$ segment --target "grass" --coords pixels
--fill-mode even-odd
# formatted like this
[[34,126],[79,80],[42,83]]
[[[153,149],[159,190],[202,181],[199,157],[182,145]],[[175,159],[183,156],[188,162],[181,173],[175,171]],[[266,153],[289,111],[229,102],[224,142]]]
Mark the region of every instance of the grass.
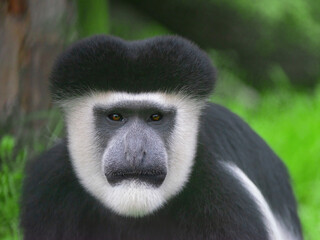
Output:
[[[320,165],[320,87],[311,92],[303,92],[286,87],[280,86],[278,90],[268,91],[258,94],[246,87],[228,86],[228,89],[237,88],[237,94],[229,95],[222,94],[218,90],[224,87],[218,86],[218,89],[212,100],[223,104],[241,116],[266,140],[285,162],[291,174],[294,188],[299,204],[299,211],[302,222],[306,240],[319,240],[320,232],[320,174],[318,169]],[[27,151],[26,147],[17,147],[15,139],[9,136],[5,136],[0,141],[0,239],[21,239],[18,222],[19,210],[18,203],[20,194],[21,182],[23,175],[23,168],[27,155]],[[37,144],[45,146],[42,148],[47,148],[47,143],[40,142]],[[57,136],[57,130],[53,127],[53,135]],[[59,122],[59,129],[61,129],[61,122]]]
[[23,176],[23,169],[27,154],[27,149],[21,149],[14,157],[15,139],[9,136],[4,136],[0,141],[0,208],[0,239],[5,240],[12,240],[21,239],[21,235],[19,229],[19,223],[18,219],[19,213],[19,203],[18,205],[21,189],[21,184]]

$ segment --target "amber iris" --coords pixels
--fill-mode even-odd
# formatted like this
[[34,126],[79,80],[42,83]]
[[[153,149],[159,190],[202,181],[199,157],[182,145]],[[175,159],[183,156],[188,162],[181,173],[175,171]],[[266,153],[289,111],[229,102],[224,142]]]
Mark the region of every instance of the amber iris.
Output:
[[110,114],[109,117],[111,120],[116,121],[121,121],[123,119],[121,115],[116,113],[112,113],[114,114]]
[[153,121],[157,121],[161,120],[162,116],[159,114],[152,114],[150,117],[151,120]]

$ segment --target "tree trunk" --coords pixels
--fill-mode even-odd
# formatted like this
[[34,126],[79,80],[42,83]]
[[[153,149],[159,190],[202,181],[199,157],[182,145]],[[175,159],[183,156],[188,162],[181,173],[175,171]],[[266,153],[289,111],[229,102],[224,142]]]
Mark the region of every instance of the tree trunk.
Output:
[[16,117],[24,113],[28,113],[32,111],[48,109],[51,105],[50,95],[48,91],[49,75],[53,62],[56,57],[62,50],[64,46],[76,38],[76,8],[73,1],[65,0],[2,0],[0,4],[0,114],[1,112],[0,120],[3,124],[9,117],[14,115]]

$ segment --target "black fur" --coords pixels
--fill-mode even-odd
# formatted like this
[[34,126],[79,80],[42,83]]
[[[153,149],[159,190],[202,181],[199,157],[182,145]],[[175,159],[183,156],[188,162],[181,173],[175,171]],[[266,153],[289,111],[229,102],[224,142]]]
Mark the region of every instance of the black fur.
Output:
[[215,77],[215,71],[209,59],[204,52],[190,42],[182,38],[173,36],[157,37],[145,40],[137,41],[125,41],[116,37],[102,35],[98,35],[78,42],[73,45],[65,52],[60,57],[56,62],[51,77],[51,88],[53,95],[56,100],[64,100],[67,98],[86,94],[89,90],[98,91],[106,91],[106,90],[138,92],[151,92],[160,91],[175,92],[182,91],[192,97],[196,97],[203,98],[209,95],[213,88]]
[[209,104],[204,111],[198,141],[198,148],[194,166],[191,177],[182,192],[169,201],[167,205],[152,215],[136,219],[117,216],[104,207],[88,193],[84,189],[80,184],[72,168],[66,142],[64,141],[57,145],[37,159],[29,164],[23,189],[22,204],[22,218],[21,222],[24,232],[25,240],[36,240],[41,239],[52,240],[125,239],[209,239],[232,240],[260,240],[267,239],[267,233],[260,214],[255,203],[235,178],[221,167],[221,161],[227,161],[236,163],[260,189],[275,214],[283,219],[285,224],[296,230],[297,239],[302,238],[300,224],[298,219],[296,205],[286,169],[280,160],[265,143],[262,139],[258,136],[238,117],[219,105]]

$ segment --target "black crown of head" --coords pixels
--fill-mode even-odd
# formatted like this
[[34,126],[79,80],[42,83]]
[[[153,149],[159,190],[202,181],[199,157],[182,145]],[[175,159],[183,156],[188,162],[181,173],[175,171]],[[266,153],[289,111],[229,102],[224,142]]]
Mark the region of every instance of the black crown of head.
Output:
[[51,76],[51,92],[55,100],[62,100],[83,95],[90,91],[116,91],[137,93],[142,92],[166,92],[170,93],[182,92],[190,96],[203,99],[207,97],[213,89],[215,80],[215,70],[206,54],[195,45],[189,41],[183,38],[175,36],[164,36],[136,41],[126,41],[116,37],[103,35],[99,35],[81,40],[75,43],[64,52],[56,61]]

